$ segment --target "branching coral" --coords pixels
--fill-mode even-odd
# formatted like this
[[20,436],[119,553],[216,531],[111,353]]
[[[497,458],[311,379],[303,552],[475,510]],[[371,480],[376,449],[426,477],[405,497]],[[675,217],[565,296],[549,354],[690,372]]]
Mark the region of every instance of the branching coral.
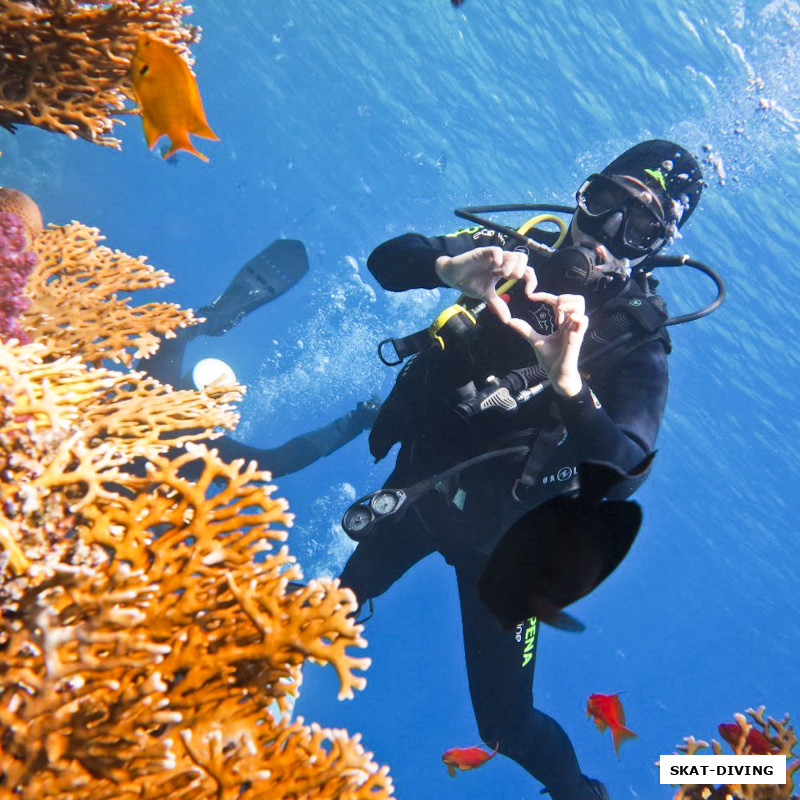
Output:
[[[772,755],[783,755],[787,758],[786,783],[782,785],[732,784],[717,786],[702,784],[682,786],[674,796],[673,800],[799,800],[793,793],[793,776],[800,768],[800,759],[795,751],[798,741],[793,729],[789,724],[790,719],[787,713],[781,721],[763,715],[766,707],[762,706],[755,710],[751,708],[745,711],[751,721],[743,714],[737,712],[734,717],[740,731],[732,750],[735,755],[746,755],[752,752],[748,739],[753,731],[763,734]],[[677,747],[680,752],[691,756],[709,747],[708,743],[690,736],[684,738],[684,744]],[[721,743],[712,738],[711,747],[714,755],[723,755]]]
[[197,28],[184,24],[183,19],[192,9],[180,0],[114,0],[100,4],[76,0],[36,0],[32,2],[0,0],[0,125],[13,129],[14,124],[28,124],[118,148],[120,141],[109,135],[115,122],[110,115],[123,109],[130,89],[128,67],[140,33],[149,32],[186,50],[188,44],[198,38]]
[[[307,659],[335,667],[343,698],[362,688],[368,660],[349,653],[365,644],[352,617],[356,598],[332,580],[299,584],[302,575],[285,547],[275,552],[272,544],[285,541],[291,520],[284,501],[274,498],[269,475],[241,462],[223,463],[213,450],[193,442],[199,431],[233,423],[230,388],[219,397],[196,392],[175,392],[142,375],[89,367],[79,357],[85,347],[89,361],[126,354],[127,343],[143,333],[148,312],[118,314],[120,340],[98,351],[89,326],[79,336],[63,337],[41,306],[25,318],[33,344],[0,344],[0,798],[151,798],[185,800],[224,798],[382,800],[392,795],[391,778],[361,747],[358,737],[288,719]],[[64,280],[61,299],[71,309],[102,308],[104,276],[121,291],[139,286],[139,273],[121,253],[97,260],[103,266],[92,278]],[[62,248],[46,244],[37,287],[51,286],[45,277],[86,258],[67,230]]]
[[151,303],[131,308],[128,297],[119,298],[117,293],[160,287],[172,282],[168,274],[149,265],[144,257],[135,258],[99,244],[104,239],[96,229],[74,222],[64,226],[53,226],[38,237],[34,245],[38,262],[25,290],[32,303],[25,317],[25,327],[36,331],[36,339],[62,354],[77,354],[88,364],[98,365],[105,359],[128,365],[135,359],[149,356],[158,349],[159,336],[194,321],[192,313],[169,303]]

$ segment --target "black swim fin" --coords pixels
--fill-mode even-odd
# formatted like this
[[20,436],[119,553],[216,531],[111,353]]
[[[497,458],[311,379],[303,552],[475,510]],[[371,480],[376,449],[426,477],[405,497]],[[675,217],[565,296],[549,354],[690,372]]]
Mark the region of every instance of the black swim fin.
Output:
[[[578,469],[580,490],[578,499],[589,505],[598,505],[619,484],[634,478],[644,478],[651,466],[656,453],[654,451],[627,473],[612,464],[600,461],[587,461],[580,464]],[[632,493],[632,489],[628,494]]]
[[305,246],[299,240],[281,239],[273,242],[243,266],[225,291],[209,305],[198,309],[198,316],[206,317],[206,322],[197,328],[197,334],[217,336],[227,332],[242,320],[245,315],[280,296],[293,286],[308,272],[309,266]]
[[551,600],[531,590],[526,597],[526,611],[529,616],[535,617],[541,621],[559,629],[571,632],[585,632],[585,625],[579,620],[554,604]]

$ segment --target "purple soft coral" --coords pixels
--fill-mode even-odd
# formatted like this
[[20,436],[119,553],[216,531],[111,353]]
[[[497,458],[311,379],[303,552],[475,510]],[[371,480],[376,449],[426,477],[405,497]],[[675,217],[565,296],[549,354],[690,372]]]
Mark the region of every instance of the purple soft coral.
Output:
[[36,262],[36,257],[33,251],[27,249],[25,229],[23,222],[17,214],[4,212],[0,214],[0,340],[14,338],[25,344],[30,341],[29,337],[21,330],[18,317],[28,309],[30,302],[23,294],[30,273]]

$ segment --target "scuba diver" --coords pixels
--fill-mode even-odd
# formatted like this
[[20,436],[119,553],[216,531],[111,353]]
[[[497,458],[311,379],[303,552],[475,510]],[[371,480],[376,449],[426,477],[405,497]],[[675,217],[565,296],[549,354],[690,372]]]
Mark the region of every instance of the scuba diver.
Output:
[[[202,389],[214,382],[236,383],[236,378],[230,366],[218,359],[201,359],[189,374],[184,373],[183,362],[186,345],[197,335],[219,336],[230,330],[249,313],[280,296],[294,286],[308,271],[308,260],[304,245],[298,240],[276,240],[242,267],[226,290],[210,304],[199,309],[196,316],[205,318],[204,322],[178,330],[174,338],[162,338],[159,350],[145,362],[139,362],[139,368],[145,368],[151,376],[178,389],[193,388]],[[216,439],[210,444],[226,462],[241,458],[248,462],[254,459],[262,470],[267,470],[275,477],[298,471],[343,446],[373,424],[380,404],[374,399],[358,403],[355,409],[322,427],[301,435],[275,448],[257,448],[237,441],[229,436]]]
[[[341,583],[355,592],[360,607],[385,591],[418,561],[436,551],[456,570],[470,694],[482,740],[519,764],[545,786],[553,800],[609,800],[604,784],[582,774],[572,744],[559,723],[532,706],[532,686],[540,621],[530,615],[509,631],[483,603],[478,586],[496,545],[516,521],[553,497],[577,491],[578,465],[590,460],[612,464],[628,477],[614,489],[613,497],[626,498],[645,480],[646,471],[636,470],[652,454],[667,398],[668,314],[650,273],[658,252],[676,237],[698,203],[703,186],[701,168],[685,148],[661,139],[635,145],[585,181],[576,194],[577,208],[553,207],[573,217],[561,234],[538,227],[518,232],[460,211],[455,213],[483,224],[434,238],[411,232],[377,246],[367,262],[371,273],[386,290],[451,287],[461,291],[463,300],[443,313],[429,331],[380,343],[383,362],[396,364],[411,353],[369,434],[371,454],[380,461],[395,443],[401,444],[393,471],[381,490],[358,501],[344,514],[343,529],[359,543],[341,573]],[[393,343],[398,359],[389,362],[384,355],[386,342]],[[532,207],[504,206],[470,211],[506,211]]]

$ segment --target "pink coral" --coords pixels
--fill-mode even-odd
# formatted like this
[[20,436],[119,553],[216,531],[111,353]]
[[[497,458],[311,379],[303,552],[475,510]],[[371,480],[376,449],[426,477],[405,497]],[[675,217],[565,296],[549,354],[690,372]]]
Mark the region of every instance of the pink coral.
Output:
[[19,215],[3,211],[0,215],[0,337],[3,341],[14,338],[25,344],[30,340],[19,326],[18,317],[29,308],[30,302],[23,293],[27,280],[36,262],[36,255],[27,248],[25,225]]

